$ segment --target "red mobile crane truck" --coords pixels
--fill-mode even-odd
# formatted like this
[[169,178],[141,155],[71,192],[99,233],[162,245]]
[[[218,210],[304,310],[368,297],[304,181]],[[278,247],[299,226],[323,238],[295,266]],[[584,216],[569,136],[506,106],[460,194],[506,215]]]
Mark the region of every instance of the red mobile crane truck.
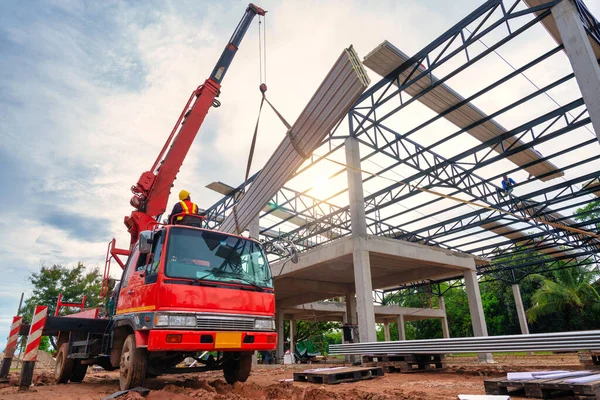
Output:
[[[158,222],[165,211],[171,187],[190,147],[210,107],[220,105],[217,99],[221,82],[254,16],[266,14],[260,7],[250,4],[209,78],[193,92],[151,170],[144,172],[133,189],[131,205],[136,209],[124,220],[131,238],[129,250],[116,248],[114,238],[109,244],[101,294],[108,299],[105,315],[94,309],[63,317],[48,317],[43,334],[58,336],[57,347],[56,380],[61,383],[82,381],[89,365],[97,364],[108,370],[120,369],[120,386],[123,391],[141,385],[146,377],[183,370],[174,367],[188,357],[195,357],[201,366],[184,370],[190,372],[223,369],[226,382],[246,381],[250,373],[252,355],[255,350],[274,350],[277,340],[274,318],[274,294],[268,261],[259,242],[240,236],[204,229],[201,217],[189,215],[174,216],[165,225]],[[121,281],[111,290],[109,274],[111,260],[115,260],[123,269]],[[198,355],[209,352],[204,360]],[[24,325],[21,332],[29,329]],[[128,256],[125,263],[121,257]]]

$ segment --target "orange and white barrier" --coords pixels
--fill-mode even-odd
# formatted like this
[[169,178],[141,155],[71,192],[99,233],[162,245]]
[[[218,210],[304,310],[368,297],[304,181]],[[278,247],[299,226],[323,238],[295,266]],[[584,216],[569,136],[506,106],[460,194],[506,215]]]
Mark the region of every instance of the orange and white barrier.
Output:
[[48,306],[38,306],[35,309],[34,315],[31,323],[23,361],[23,365],[19,382],[20,390],[27,390],[32,382],[34,367],[38,352],[40,343],[47,317],[48,311]]
[[48,306],[36,306],[35,311],[30,328],[29,334],[23,359],[23,361],[36,361],[39,347],[43,330],[46,322],[48,311]]
[[15,351],[17,347],[19,335],[22,323],[22,316],[14,316],[12,324],[10,330],[2,364],[0,368],[0,378],[6,378],[10,369],[11,363],[14,356]]

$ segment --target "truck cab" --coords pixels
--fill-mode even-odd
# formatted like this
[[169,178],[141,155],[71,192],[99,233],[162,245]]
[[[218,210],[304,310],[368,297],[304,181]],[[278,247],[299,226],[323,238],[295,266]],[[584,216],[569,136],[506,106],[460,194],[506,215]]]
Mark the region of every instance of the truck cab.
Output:
[[[111,348],[111,365],[121,368],[121,385],[123,389],[138,386],[146,375],[154,376],[172,371],[176,365],[188,357],[196,357],[209,369],[223,368],[227,382],[245,381],[250,373],[252,353],[258,350],[274,350],[277,340],[274,317],[274,291],[268,261],[260,243],[252,239],[182,224],[159,226],[154,230],[141,232],[139,241],[132,250],[125,265],[120,283],[114,290],[112,297],[116,305],[113,317],[113,342]],[[207,360],[200,360],[199,355],[205,352],[211,353]]]

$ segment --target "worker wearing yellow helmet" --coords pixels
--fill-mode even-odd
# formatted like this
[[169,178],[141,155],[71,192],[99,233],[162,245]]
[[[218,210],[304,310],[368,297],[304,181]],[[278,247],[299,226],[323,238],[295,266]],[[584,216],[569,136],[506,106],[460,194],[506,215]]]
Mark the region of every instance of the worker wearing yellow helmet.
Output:
[[[191,201],[190,194],[187,190],[181,190],[179,194],[179,202],[175,204],[169,217],[170,222],[173,215],[180,214],[198,214],[198,208],[196,204]],[[182,220],[183,216],[178,216],[177,219],[178,221]]]

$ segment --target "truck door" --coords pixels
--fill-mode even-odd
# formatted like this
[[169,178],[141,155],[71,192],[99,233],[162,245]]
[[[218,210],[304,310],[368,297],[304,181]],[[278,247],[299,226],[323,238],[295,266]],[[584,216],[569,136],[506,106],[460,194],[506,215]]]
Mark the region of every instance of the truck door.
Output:
[[120,284],[119,295],[116,310],[117,314],[120,314],[130,312],[133,306],[134,290],[132,290],[132,286],[130,281],[135,269],[139,256],[139,250],[137,245],[130,255],[125,266],[125,267]]
[[156,292],[158,272],[160,264],[163,245],[162,237],[164,232],[158,230],[153,237],[154,244],[150,254],[139,254],[128,283],[128,292],[131,298],[131,306],[134,312],[153,311],[156,307]]

